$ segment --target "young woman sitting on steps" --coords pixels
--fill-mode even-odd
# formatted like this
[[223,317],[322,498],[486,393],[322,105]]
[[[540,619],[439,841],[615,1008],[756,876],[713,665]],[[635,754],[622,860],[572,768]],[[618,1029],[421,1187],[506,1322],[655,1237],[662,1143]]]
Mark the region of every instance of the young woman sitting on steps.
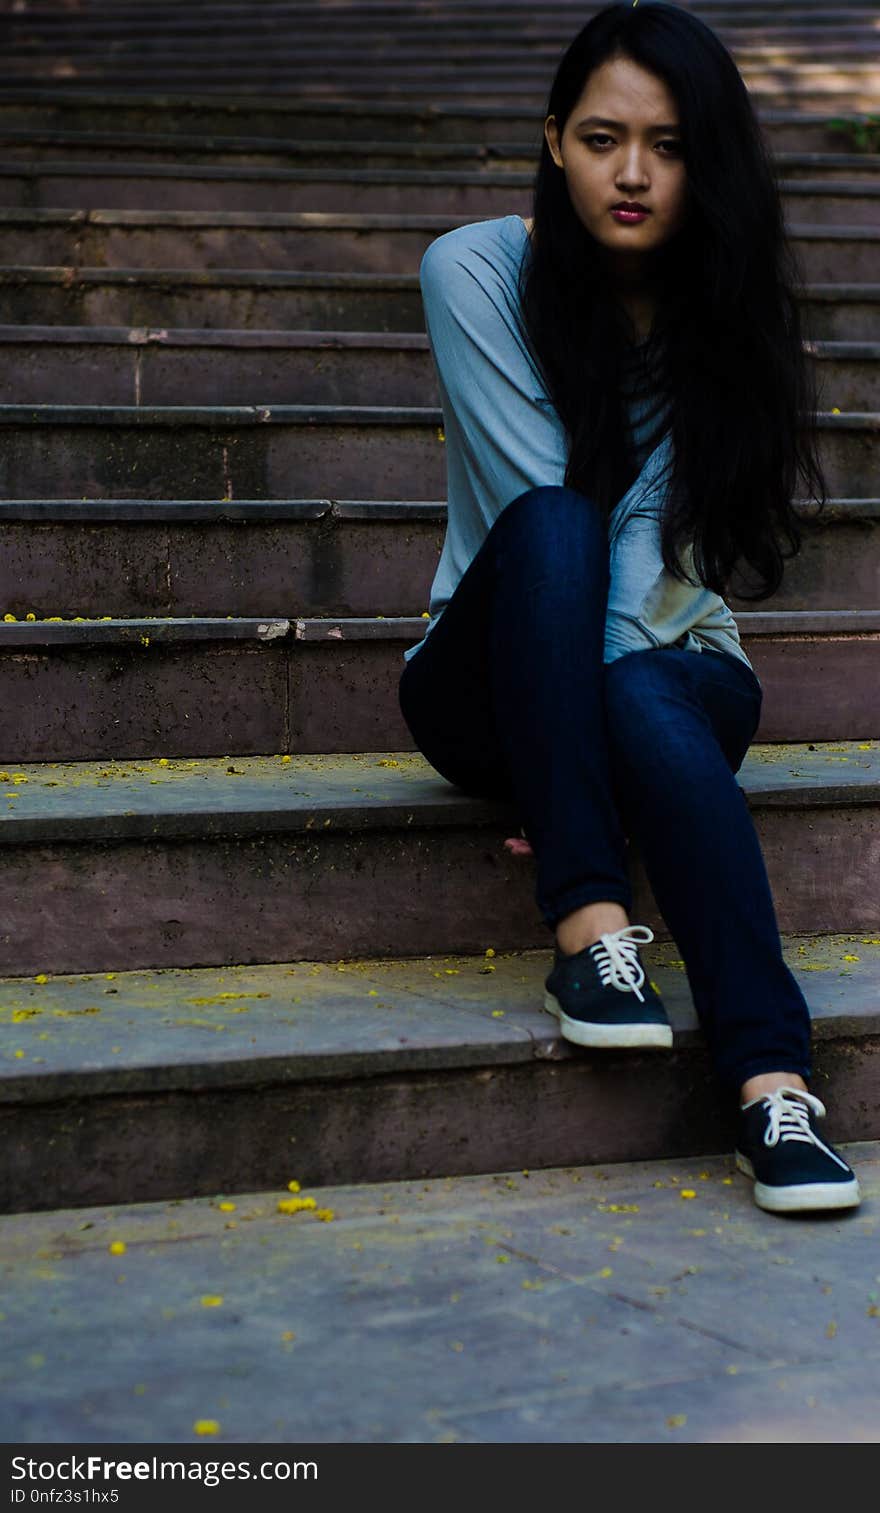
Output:
[[425,639],[406,651],[399,704],[417,747],[440,774],[468,793],[511,801],[537,863],[537,905],[556,942],[544,1003],[569,1041],[588,1048],[669,1047],[673,1036],[661,999],[641,966],[638,947],[654,938],[649,927],[632,923],[625,835],[635,841],[660,912],[678,946],[719,1083],[738,1104],[737,1166],[755,1180],[755,1200],[772,1211],[851,1207],[860,1202],[857,1178],[814,1128],[825,1107],[807,1088],[811,1075],[809,1010],[783,954],[766,868],[745,795],[734,779],[759,725],[763,693],[723,596],[736,568],[744,600],[769,597],[801,540],[792,501],[799,479],[822,505],[826,495],[814,426],[815,380],[803,343],[798,303],[799,271],[787,239],[774,174],[745,85],[729,53],[707,25],[685,9],[649,0],[600,10],[569,44],[551,88],[530,220],[512,214],[459,227],[433,241],[419,267],[425,317],[444,410],[449,526],[432,588]]

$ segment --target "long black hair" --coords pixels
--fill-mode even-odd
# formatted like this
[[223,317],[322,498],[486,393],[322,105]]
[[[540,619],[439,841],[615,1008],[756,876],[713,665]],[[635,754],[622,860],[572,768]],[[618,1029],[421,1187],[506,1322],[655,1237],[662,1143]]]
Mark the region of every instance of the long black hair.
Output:
[[[697,15],[661,0],[605,6],[575,36],[559,64],[544,113],[555,117],[560,135],[593,70],[611,58],[626,57],[663,80],[677,102],[688,199],[687,215],[680,229],[653,253],[658,302],[648,347],[657,382],[669,405],[663,429],[672,429],[673,465],[663,509],[661,537],[664,566],[680,581],[693,582],[678,553],[692,547],[692,567],[705,587],[723,596],[738,563],[738,598],[764,600],[780,587],[784,559],[800,551],[802,532],[792,503],[799,476],[821,511],[827,498],[815,424],[816,371],[804,347],[801,309],[804,281],[796,254],[787,237],[775,169],[742,77],[723,43]],[[519,294],[525,331],[571,443],[565,482],[598,500],[606,519],[636,474],[621,385],[627,347],[626,324],[602,250],[575,213],[563,171],[554,161],[545,138],[534,185],[531,256],[523,260]]]

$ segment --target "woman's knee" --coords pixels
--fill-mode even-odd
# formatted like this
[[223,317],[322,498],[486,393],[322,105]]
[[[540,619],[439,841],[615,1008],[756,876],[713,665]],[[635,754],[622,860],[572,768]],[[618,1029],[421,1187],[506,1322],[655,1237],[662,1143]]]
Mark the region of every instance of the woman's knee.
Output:
[[503,513],[529,511],[530,509],[545,510],[552,508],[558,512],[568,509],[576,513],[586,511],[590,512],[599,510],[597,504],[590,496],[566,485],[558,484],[545,484],[531,487],[510,501]]
[[691,707],[693,702],[685,670],[676,662],[661,655],[659,649],[647,648],[614,659],[604,667],[605,705],[610,739],[626,750],[642,753],[648,762],[656,748],[656,742],[663,734],[684,721],[685,706]]
[[572,543],[585,538],[607,544],[607,528],[598,505],[591,497],[564,485],[541,485],[526,490],[507,504],[494,524],[507,535],[514,534],[527,540],[531,546],[540,543]]
[[643,775],[647,771],[680,772],[687,769],[696,770],[720,753],[735,774],[748,750],[756,728],[755,703],[737,684],[720,688],[717,683],[701,684],[698,675],[702,669],[697,653],[667,647],[636,652],[620,657],[605,666],[605,702],[609,738],[621,763]]

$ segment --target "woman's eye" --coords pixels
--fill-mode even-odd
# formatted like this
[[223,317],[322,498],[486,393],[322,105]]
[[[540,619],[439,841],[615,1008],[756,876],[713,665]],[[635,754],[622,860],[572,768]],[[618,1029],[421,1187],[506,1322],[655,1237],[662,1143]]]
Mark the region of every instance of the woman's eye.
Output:
[[[597,144],[600,146],[614,140],[606,134],[600,133],[589,134],[584,140],[587,144]],[[664,139],[656,145],[667,148],[667,156],[671,153],[675,153],[681,150],[681,142],[677,139]]]

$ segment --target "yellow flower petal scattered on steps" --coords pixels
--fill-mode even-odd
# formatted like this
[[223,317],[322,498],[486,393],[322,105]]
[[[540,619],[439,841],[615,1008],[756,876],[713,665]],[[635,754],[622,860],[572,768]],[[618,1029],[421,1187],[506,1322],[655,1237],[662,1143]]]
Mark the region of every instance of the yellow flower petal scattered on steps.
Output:
[[299,1198],[282,1199],[277,1202],[277,1210],[282,1213],[293,1214],[303,1210],[311,1210],[317,1208],[316,1199],[309,1197]]

